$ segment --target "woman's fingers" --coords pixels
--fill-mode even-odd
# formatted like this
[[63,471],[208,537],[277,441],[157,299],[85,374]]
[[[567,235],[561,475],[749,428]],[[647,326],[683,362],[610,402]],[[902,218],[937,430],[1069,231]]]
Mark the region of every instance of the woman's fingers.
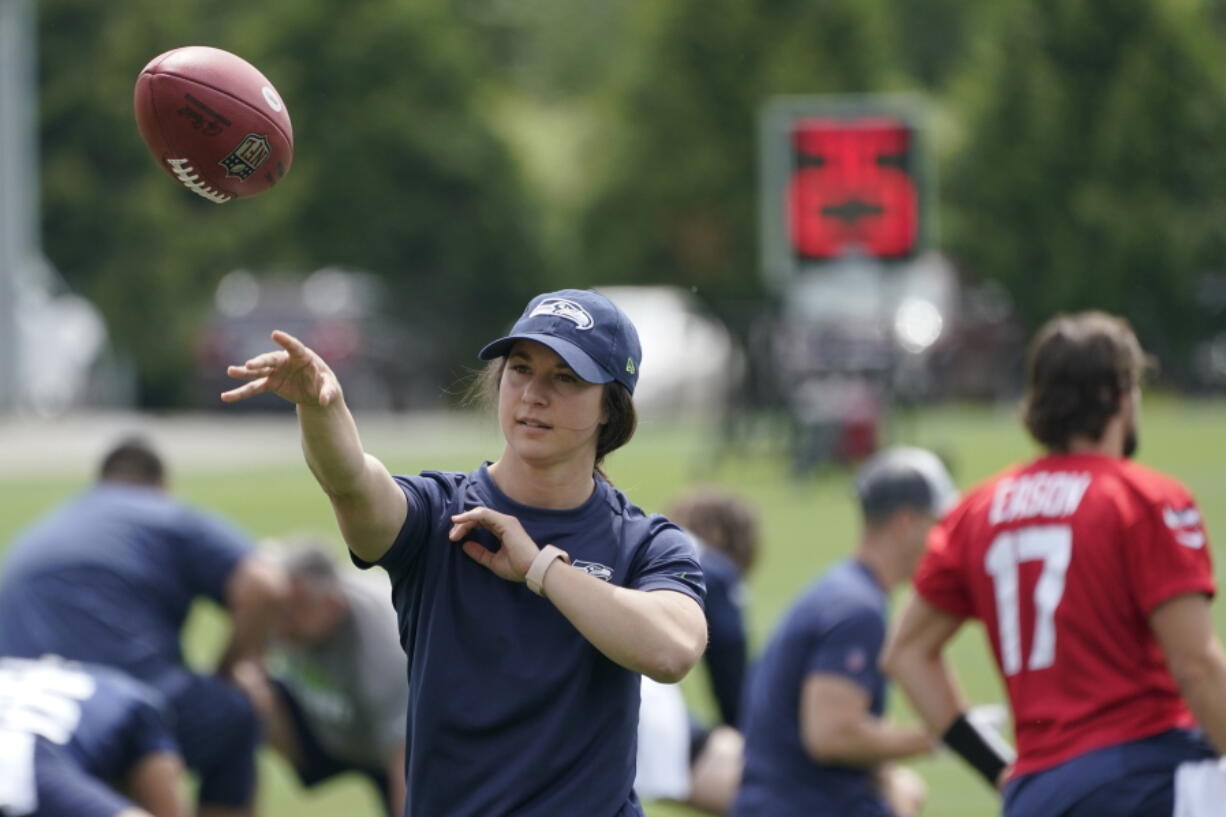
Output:
[[230,377],[238,379],[250,379],[258,377],[266,377],[273,373],[274,369],[268,367],[252,368],[245,364],[241,365],[229,365],[226,369],[226,374]]
[[282,330],[273,330],[270,336],[273,341],[279,345],[292,357],[307,357],[311,354],[309,348],[294,336]]
[[513,533],[518,526],[518,521],[513,517],[499,513],[488,508],[480,506],[452,516],[452,520],[455,525],[452,530],[452,539],[457,540],[466,532],[476,525],[488,530],[501,540],[509,533]]
[[461,547],[465,554],[483,566],[492,569],[496,555],[478,543],[470,540],[463,543]]
[[220,397],[223,402],[231,403],[240,401],[247,398],[265,392],[268,382],[267,377],[262,377],[230,390],[221,393]]
[[505,554],[505,551],[491,552],[477,542],[469,540],[462,543],[461,548],[467,556],[496,575],[505,580],[519,582],[523,581],[523,577],[514,570]]

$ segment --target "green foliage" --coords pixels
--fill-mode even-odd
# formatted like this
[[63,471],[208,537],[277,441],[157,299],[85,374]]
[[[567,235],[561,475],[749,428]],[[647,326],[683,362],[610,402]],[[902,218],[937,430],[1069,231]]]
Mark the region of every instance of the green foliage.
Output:
[[949,246],[972,276],[1000,279],[1013,295],[1031,325],[1058,311],[1094,307],[1120,312],[1132,319],[1147,344],[1155,345],[1176,368],[1187,347],[1207,330],[1210,316],[1197,306],[1197,281],[1205,271],[1219,268],[1226,245],[1226,158],[1216,144],[1226,126],[1226,87],[1200,5],[1101,0],[1020,4],[1013,9],[992,64],[980,66],[979,83],[970,94],[964,143],[951,159],[945,191]]
[[[1226,153],[1215,148],[1226,127],[1226,79],[1215,51],[1226,29],[1222,0],[1003,0],[989,4],[972,0],[779,0],[638,0],[356,0],[341,9],[317,0],[273,0],[241,7],[200,2],[42,0],[40,11],[44,217],[47,253],[75,287],[101,305],[120,351],[136,361],[145,406],[184,402],[193,331],[219,277],[234,268],[308,270],[331,264],[369,268],[392,286],[393,306],[418,335],[437,343],[438,370],[470,359],[473,327],[505,326],[529,293],[562,285],[669,282],[692,287],[729,318],[752,312],[763,300],[758,248],[757,114],[766,99],[782,95],[923,91],[930,102],[942,203],[940,243],[971,278],[1003,281],[1031,326],[1058,310],[1097,306],[1126,313],[1170,364],[1224,317],[1197,301],[1201,277],[1218,270],[1226,243]],[[186,194],[155,167],[136,136],[129,100],[136,72],[154,54],[188,42],[216,45],[248,57],[277,84],[293,115],[297,139],[295,166],[277,191],[218,207]]]
[[714,6],[699,0],[638,6],[634,34],[602,110],[601,150],[592,149],[594,182],[592,200],[581,227],[586,273],[598,281],[637,282],[663,280],[694,286],[717,302],[760,295],[756,243],[757,215],[757,117],[760,104],[771,95],[868,91],[888,86],[891,62],[879,3],[842,0],[818,3],[739,2]]
[[[342,10],[326,3],[277,0],[253,6],[220,6],[204,2],[99,4],[70,0],[45,0],[40,7],[45,240],[48,254],[73,284],[100,304],[116,342],[139,365],[142,403],[161,406],[181,400],[194,327],[220,277],[234,268],[310,270],[330,263],[370,269],[390,283],[400,314],[448,360],[469,360],[473,342],[466,327],[508,321],[505,301],[520,302],[535,289],[540,266],[526,226],[532,207],[508,151],[483,118],[479,81],[484,65],[471,28],[456,23],[443,6],[384,0],[357,0]],[[296,138],[295,163],[279,187],[259,198],[217,206],[187,194],[157,169],[138,138],[131,108],[132,86],[141,67],[157,53],[185,44],[209,44],[241,54],[276,83],[292,114]]]

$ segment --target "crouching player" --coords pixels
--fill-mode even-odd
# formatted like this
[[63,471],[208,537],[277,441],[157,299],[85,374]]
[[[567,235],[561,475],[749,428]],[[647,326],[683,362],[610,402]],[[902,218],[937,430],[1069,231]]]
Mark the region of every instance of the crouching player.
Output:
[[898,448],[881,452],[862,467],[855,482],[862,516],[861,537],[851,557],[836,564],[804,591],[781,622],[753,673],[748,696],[744,778],[732,812],[735,817],[793,817],[804,814],[850,817],[915,817],[922,809],[927,790],[919,776],[894,761],[926,754],[936,749],[935,742],[922,730],[895,725],[885,718],[887,684],[877,661],[886,636],[889,592],[912,576],[930,528],[958,497],[952,479],[937,456],[922,449]]
[[290,600],[275,630],[267,663],[272,671],[269,677],[254,662],[244,663],[236,673],[238,682],[251,699],[260,716],[267,742],[292,765],[302,784],[309,788],[344,773],[354,772],[370,781],[390,817],[397,817],[404,812],[405,778],[405,741],[408,699],[407,659],[401,647],[395,611],[387,601],[390,594],[386,581],[341,570],[319,543],[309,539],[293,543],[280,559],[290,580]]
[[187,817],[180,793],[183,767],[176,744],[163,717],[163,705],[158,692],[114,670],[93,665],[70,663],[51,657],[38,660],[0,658],[0,815],[7,817]]
[[748,501],[717,487],[698,487],[685,493],[671,504],[665,515],[693,536],[707,587],[704,610],[710,639],[703,660],[721,722],[709,728],[688,713],[681,691],[674,685],[666,685],[644,678],[642,683],[635,790],[642,799],[661,799],[682,802],[696,810],[719,815],[728,813],[740,783],[745,743],[739,728],[744,685],[748,671],[748,651],[743,606],[747,593],[744,584],[759,550],[759,513]]

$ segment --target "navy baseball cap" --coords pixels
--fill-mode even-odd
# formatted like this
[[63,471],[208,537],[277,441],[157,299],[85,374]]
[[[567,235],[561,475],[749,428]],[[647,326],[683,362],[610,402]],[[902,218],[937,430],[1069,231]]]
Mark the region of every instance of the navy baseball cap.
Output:
[[908,447],[894,447],[881,452],[870,459],[858,472],[855,482],[856,492],[866,519],[884,519],[904,506],[926,512],[939,519],[957,503],[959,494],[946,467],[936,455],[924,449]]
[[565,289],[536,296],[529,303],[509,334],[486,345],[479,353],[479,359],[487,360],[506,355],[517,340],[537,341],[555,351],[582,381],[601,384],[616,381],[633,394],[637,382],[641,360],[641,349],[637,331],[627,316],[607,297],[593,290]]

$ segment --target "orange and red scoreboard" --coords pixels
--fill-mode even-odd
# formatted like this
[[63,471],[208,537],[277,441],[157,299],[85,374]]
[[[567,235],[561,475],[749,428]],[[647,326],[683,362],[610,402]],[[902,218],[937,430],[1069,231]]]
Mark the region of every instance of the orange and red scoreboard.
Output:
[[889,97],[805,97],[774,100],[763,112],[760,134],[763,251],[769,278],[788,280],[801,270],[831,262],[853,253],[886,262],[910,260],[924,249],[928,230],[918,110],[915,104]]

